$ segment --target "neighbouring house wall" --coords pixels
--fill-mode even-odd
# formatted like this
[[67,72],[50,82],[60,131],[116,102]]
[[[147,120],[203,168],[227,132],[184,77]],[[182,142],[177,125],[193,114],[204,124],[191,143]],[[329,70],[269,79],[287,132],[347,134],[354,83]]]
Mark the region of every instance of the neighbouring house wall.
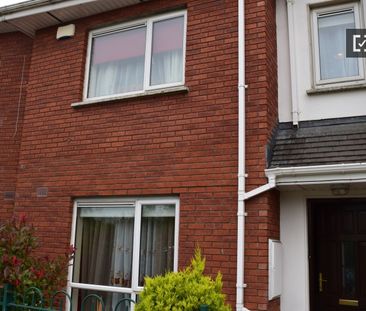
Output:
[[0,221],[10,218],[13,213],[16,183],[16,174],[18,166],[18,160],[19,148],[22,130],[24,106],[27,85],[32,43],[31,39],[19,33],[11,33],[7,34],[0,34],[0,132],[1,134],[0,141]]
[[306,199],[303,193],[299,191],[285,192],[281,192],[281,240],[283,247],[283,276],[281,302],[281,311],[293,311],[291,310],[305,311],[309,311],[309,283],[308,260],[308,245]]
[[[292,121],[291,79],[295,81],[298,91],[299,117],[299,121],[366,115],[366,106],[364,105],[366,93],[366,89],[356,90],[350,90],[343,92],[338,92],[308,95],[306,91],[311,89],[313,80],[312,75],[312,54],[310,14],[309,5],[317,3],[325,3],[332,4],[327,0],[300,0],[293,1],[295,26],[294,30],[295,34],[295,47],[294,51],[289,51],[289,44],[287,18],[287,2],[284,0],[277,0],[277,24],[278,56],[279,64],[278,68],[279,82],[279,118],[280,122],[285,122]],[[296,59],[297,73],[296,77],[290,77],[290,54],[296,54]],[[361,16],[365,16],[365,6],[362,0],[361,3]],[[333,1],[335,4],[340,2]]]
[[[264,174],[264,170],[267,166],[267,148],[278,122],[277,81],[276,24],[276,1],[246,1],[246,83],[248,87],[246,91],[246,172],[248,176],[246,180],[246,191],[249,191],[268,182]],[[246,201],[246,210],[248,214],[246,218],[245,267],[245,282],[248,286],[245,290],[245,306],[250,310],[279,310],[279,298],[268,303],[268,239],[279,239],[279,195],[277,191],[273,190]]]

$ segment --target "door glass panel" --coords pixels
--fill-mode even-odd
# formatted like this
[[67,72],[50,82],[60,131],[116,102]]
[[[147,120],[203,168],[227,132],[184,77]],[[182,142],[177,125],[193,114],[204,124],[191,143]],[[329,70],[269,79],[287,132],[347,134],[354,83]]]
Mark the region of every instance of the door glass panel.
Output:
[[342,241],[342,290],[344,297],[351,298],[355,296],[356,289],[355,270],[355,243],[352,241]]

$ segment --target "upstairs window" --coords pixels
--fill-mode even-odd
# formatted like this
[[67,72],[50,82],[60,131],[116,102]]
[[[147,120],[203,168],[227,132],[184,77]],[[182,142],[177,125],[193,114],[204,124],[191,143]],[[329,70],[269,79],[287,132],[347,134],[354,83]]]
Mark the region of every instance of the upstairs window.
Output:
[[184,84],[184,70],[186,31],[186,12],[177,12],[151,18],[144,20],[97,30],[90,33],[84,99],[91,99],[137,93],[142,93],[148,90],[178,86]]
[[317,9],[312,10],[313,31],[314,65],[315,84],[319,86],[336,83],[349,83],[355,81],[364,79],[364,68],[362,60],[358,58],[346,58],[346,29],[360,28],[360,18],[358,4],[354,3],[336,6]]

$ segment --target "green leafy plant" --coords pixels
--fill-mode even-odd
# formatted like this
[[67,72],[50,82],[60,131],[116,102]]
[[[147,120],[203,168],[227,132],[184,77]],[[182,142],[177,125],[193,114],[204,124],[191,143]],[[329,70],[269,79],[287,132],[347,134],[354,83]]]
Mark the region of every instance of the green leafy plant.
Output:
[[214,280],[204,274],[205,264],[205,260],[201,255],[201,251],[197,249],[190,265],[182,271],[176,272],[169,272],[162,276],[157,276],[153,278],[145,277],[145,286],[143,291],[140,296],[139,301],[135,309],[137,311],[148,311],[153,310],[166,311],[170,310],[175,311],[197,311],[202,304],[208,305],[210,311],[231,311],[230,306],[225,304],[225,296],[222,292],[222,275],[219,273]]
[[60,256],[53,258],[35,256],[35,251],[38,246],[34,227],[26,223],[25,216],[21,216],[19,219],[15,218],[0,225],[0,283],[7,283],[13,285],[18,292],[22,292],[30,287],[36,287],[40,289],[46,297],[51,295],[51,293],[65,286],[68,265],[74,255],[75,249],[71,246],[69,251],[64,254],[64,256]]

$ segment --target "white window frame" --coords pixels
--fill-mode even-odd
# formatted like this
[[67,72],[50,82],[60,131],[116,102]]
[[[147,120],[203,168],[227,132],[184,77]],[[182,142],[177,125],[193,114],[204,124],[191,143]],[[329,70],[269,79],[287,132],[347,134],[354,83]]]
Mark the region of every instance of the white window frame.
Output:
[[[131,288],[89,284],[76,282],[73,281],[74,269],[78,269],[78,263],[76,263],[74,258],[68,269],[68,279],[67,292],[71,297],[73,289],[83,289],[108,292],[129,294],[132,300],[136,301],[137,295],[144,289],[138,283],[140,256],[141,219],[143,205],[154,205],[158,204],[175,205],[174,253],[173,271],[178,271],[178,257],[179,235],[179,210],[180,212],[179,198],[175,197],[165,197],[157,198],[116,198],[102,199],[98,198],[94,199],[78,199],[74,201],[73,212],[71,238],[70,245],[76,245],[76,234],[78,223],[77,221],[79,213],[80,205],[91,204],[101,204],[104,206],[110,204],[117,204],[134,207],[134,229],[133,246],[132,271]],[[131,311],[134,311],[134,305],[131,305]],[[70,306],[66,306],[68,311]],[[73,305],[73,310],[77,310],[76,309]],[[81,250],[76,250],[77,252]]]
[[329,79],[321,79],[320,68],[320,57],[318,27],[318,18],[319,14],[335,14],[351,9],[353,10],[355,19],[355,28],[361,28],[362,24],[361,22],[360,5],[358,2],[353,2],[345,4],[318,8],[311,10],[312,40],[313,52],[312,50],[313,57],[313,61],[314,87],[317,88],[327,87],[335,85],[344,86],[342,85],[359,84],[365,82],[365,66],[363,58],[358,58],[359,76],[346,77]]
[[[109,98],[124,97],[122,96],[142,95],[148,91],[163,89],[167,89],[179,86],[185,86],[185,71],[186,49],[187,19],[187,11],[178,11],[159,15],[144,19],[140,19],[135,21],[98,29],[94,30],[89,33],[85,73],[83,99],[84,102],[101,100],[105,100]],[[94,97],[88,97],[89,89],[89,84],[91,64],[92,46],[92,40],[96,37],[106,35],[110,33],[128,30],[139,27],[146,27],[145,59],[144,78],[142,90]],[[153,23],[178,17],[184,17],[183,44],[182,81],[173,83],[161,84],[153,86],[150,86],[150,81],[152,50],[152,45]]]

